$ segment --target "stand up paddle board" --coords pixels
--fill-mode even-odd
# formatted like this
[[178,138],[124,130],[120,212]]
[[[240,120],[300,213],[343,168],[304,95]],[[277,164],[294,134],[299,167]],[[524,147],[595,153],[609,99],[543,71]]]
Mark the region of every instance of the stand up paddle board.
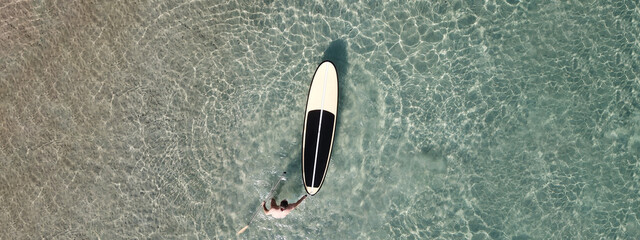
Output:
[[324,61],[318,66],[312,80],[308,94],[303,131],[302,150],[302,176],[306,192],[311,195],[315,195],[318,192],[324,181],[330,160],[335,131],[337,114],[338,96],[338,76],[337,71],[333,63],[329,61]]

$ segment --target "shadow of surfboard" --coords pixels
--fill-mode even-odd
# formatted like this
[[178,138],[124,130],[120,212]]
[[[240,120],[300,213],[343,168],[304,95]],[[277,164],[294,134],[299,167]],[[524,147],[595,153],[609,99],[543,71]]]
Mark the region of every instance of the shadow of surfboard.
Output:
[[342,116],[341,114],[346,107],[350,106],[349,99],[345,96],[349,92],[345,83],[348,78],[348,72],[350,65],[349,65],[347,48],[349,43],[342,39],[338,39],[331,42],[328,47],[325,51],[322,58],[318,64],[323,61],[328,60],[332,62],[336,67],[338,75],[339,92],[338,101],[338,112],[336,122],[336,129],[335,133],[334,140],[339,139],[340,133],[340,128]]
[[347,41],[340,39],[331,42],[329,46],[325,51],[322,58],[318,63],[318,64],[326,60],[333,62],[336,67],[338,74],[339,80],[341,80],[347,75],[349,66],[347,48]]

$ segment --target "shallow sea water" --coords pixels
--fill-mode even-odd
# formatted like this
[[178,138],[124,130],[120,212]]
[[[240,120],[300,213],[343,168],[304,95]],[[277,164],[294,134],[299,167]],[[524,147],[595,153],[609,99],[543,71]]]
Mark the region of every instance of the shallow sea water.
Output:
[[322,191],[304,202],[284,220],[274,220],[259,214],[241,239],[636,239],[640,238],[640,13],[638,1],[519,1],[515,0],[455,1],[141,1],[6,1],[0,3],[0,192],[0,239],[135,239],[231,239],[245,225],[282,171],[288,171],[287,181],[278,188],[276,198],[293,201],[303,195],[300,168],[302,122],[308,88],[315,68],[325,58],[336,62],[340,77],[340,102],[334,152]]

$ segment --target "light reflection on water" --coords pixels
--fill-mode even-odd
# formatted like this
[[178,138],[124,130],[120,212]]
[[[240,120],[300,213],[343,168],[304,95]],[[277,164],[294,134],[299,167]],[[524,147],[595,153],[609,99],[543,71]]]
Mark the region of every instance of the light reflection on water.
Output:
[[284,220],[271,220],[259,214],[242,238],[378,239],[502,239],[633,238],[640,235],[639,185],[640,113],[638,73],[637,3],[600,4],[504,1],[464,2],[458,1],[391,3],[354,1],[334,3],[196,1],[129,3],[14,2],[0,9],[5,20],[0,62],[0,160],[0,201],[0,238],[230,238],[245,225],[282,170],[291,174],[278,191],[277,198],[297,199],[304,193],[300,176],[300,150],[304,103],[313,71],[324,58],[336,62],[340,76],[340,105],[334,152],[324,189]]

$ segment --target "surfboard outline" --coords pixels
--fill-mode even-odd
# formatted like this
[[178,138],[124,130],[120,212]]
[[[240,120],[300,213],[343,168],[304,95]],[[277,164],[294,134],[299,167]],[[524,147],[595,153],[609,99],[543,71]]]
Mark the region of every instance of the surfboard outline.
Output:
[[[310,195],[314,195],[319,191],[323,184],[327,173],[330,162],[333,149],[333,144],[335,136],[335,131],[337,123],[338,110],[337,106],[339,105],[339,75],[336,67],[334,63],[329,60],[324,60],[319,64],[314,73],[309,88],[307,96],[307,100],[305,106],[303,126],[302,136],[301,153],[301,158],[302,168],[301,166],[303,184],[306,192]],[[310,96],[315,77],[319,70],[324,63],[329,62],[335,71],[336,77],[336,109],[335,113],[331,113],[334,115],[334,122],[332,131],[331,142],[327,158],[328,158],[322,178],[317,188],[313,187],[313,185],[309,186],[308,187],[305,179],[306,175],[305,174],[304,159],[305,138],[307,130],[306,127],[308,118],[309,96]],[[318,143],[316,141],[316,151],[318,147]],[[320,109],[321,113],[325,109]],[[318,139],[320,134],[318,132]],[[321,121],[322,119],[318,120]]]

